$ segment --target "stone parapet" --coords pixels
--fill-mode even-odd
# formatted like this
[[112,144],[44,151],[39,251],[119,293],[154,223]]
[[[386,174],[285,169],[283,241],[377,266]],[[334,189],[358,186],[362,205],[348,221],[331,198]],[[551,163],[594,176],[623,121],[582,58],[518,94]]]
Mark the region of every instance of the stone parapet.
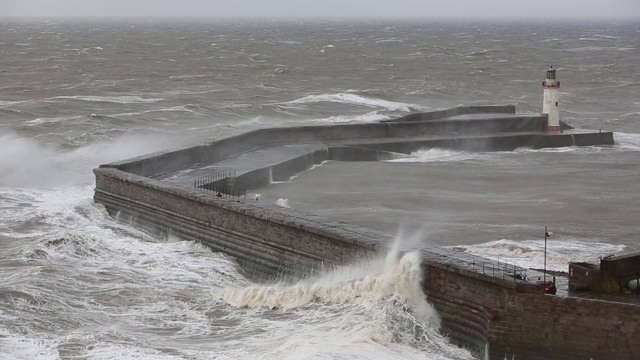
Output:
[[[293,174],[328,159],[347,161],[378,161],[424,148],[441,147],[471,151],[512,150],[521,147],[539,148],[568,146],[613,145],[613,133],[568,131],[554,134],[544,133],[547,121],[541,116],[511,116],[516,108],[474,107],[427,115],[414,114],[394,121],[381,123],[263,129],[189,148],[162,152],[104,165],[94,170],[96,178],[95,201],[103,204],[112,215],[129,216],[142,226],[170,231],[186,238],[201,242],[213,250],[232,255],[248,277],[259,280],[303,277],[329,268],[379,254],[392,242],[388,236],[372,230],[298,211],[246,199],[221,198],[191,186],[161,181],[164,175],[200,165],[232,167],[266,148],[281,157],[244,166],[234,183],[245,188],[258,188],[273,180],[284,180]],[[639,359],[640,351],[633,343],[640,335],[639,308],[631,304],[545,295],[540,287],[516,278],[485,274],[461,254],[441,248],[425,245],[423,252],[423,291],[442,317],[442,330],[453,342],[470,349],[480,356],[488,343],[492,360],[513,359]],[[291,143],[302,144],[293,152],[286,150]],[[476,118],[465,116],[471,113],[482,113]],[[445,117],[461,115],[465,118],[449,119]]]

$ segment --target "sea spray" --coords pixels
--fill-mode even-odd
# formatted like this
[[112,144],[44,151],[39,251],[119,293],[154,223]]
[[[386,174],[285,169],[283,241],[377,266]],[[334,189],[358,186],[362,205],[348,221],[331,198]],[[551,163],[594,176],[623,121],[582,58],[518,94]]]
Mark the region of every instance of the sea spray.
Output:
[[[473,359],[469,353],[452,345],[439,333],[440,319],[433,307],[429,304],[421,287],[423,271],[419,251],[401,252],[407,244],[396,240],[386,255],[355,265],[341,267],[316,277],[302,280],[294,284],[279,283],[268,285],[256,285],[240,288],[229,288],[216,292],[217,302],[235,307],[238,311],[246,313],[253,325],[265,331],[273,326],[272,321],[258,326],[259,317],[302,319],[294,334],[272,335],[271,342],[275,350],[268,350],[272,357],[297,359],[304,354],[306,358],[335,358],[335,354],[359,354],[353,358],[368,354],[367,358],[380,358],[378,354],[387,354],[383,358]],[[265,349],[256,347],[255,352],[264,355]]]
[[72,149],[50,145],[46,142],[24,137],[12,132],[0,134],[0,151],[3,155],[0,159],[0,187],[33,188],[45,188],[67,186],[76,186],[91,183],[93,179],[92,169],[102,164],[160,150],[166,149],[169,141],[173,144],[179,144],[182,139],[171,138],[161,135],[125,134],[115,139],[83,145]]
[[358,298],[377,299],[390,296],[394,296],[407,300],[415,300],[424,296],[420,288],[421,271],[419,253],[413,252],[404,255],[388,272],[371,273],[373,265],[379,267],[381,262],[386,265],[386,261],[374,260],[363,268],[355,267],[340,268],[314,279],[306,279],[292,285],[284,284],[264,285],[256,285],[244,288],[228,289],[224,292],[223,297],[229,304],[238,307],[260,307],[289,309],[299,307],[316,301],[330,303],[344,303]]

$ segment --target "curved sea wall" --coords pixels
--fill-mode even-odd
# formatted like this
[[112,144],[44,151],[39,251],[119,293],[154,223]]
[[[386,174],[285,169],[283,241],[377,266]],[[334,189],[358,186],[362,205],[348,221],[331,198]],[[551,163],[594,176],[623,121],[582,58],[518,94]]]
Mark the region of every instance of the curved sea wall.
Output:
[[627,360],[640,359],[640,348],[634,345],[640,333],[640,306],[635,303],[546,295],[536,285],[497,278],[464,269],[456,265],[426,260],[423,265],[425,270],[423,287],[428,298],[443,318],[442,331],[461,346],[477,344],[478,339],[487,338],[491,360],[515,359],[546,360],[623,359]]
[[275,206],[218,198],[212,194],[191,189],[184,189],[115,169],[95,169],[96,180],[95,200],[104,205],[111,214],[134,216],[138,221],[157,227],[169,229],[175,233],[203,243],[212,249],[233,256],[249,277],[257,280],[287,277],[302,277],[324,268],[353,261],[361,256],[375,253],[387,242],[386,238],[363,229],[355,230],[345,224],[334,224],[326,219]]
[[[392,240],[387,235],[350,224],[249,199],[222,198],[196,187],[189,177],[182,183],[163,182],[163,177],[201,166],[214,169],[219,163],[229,167],[229,159],[246,160],[266,147],[275,148],[282,159],[245,166],[234,181],[248,188],[260,187],[274,179],[283,179],[327,159],[347,161],[375,161],[426,147],[442,147],[481,150],[508,150],[523,146],[542,147],[606,144],[613,144],[612,133],[578,133],[550,135],[541,131],[546,129],[546,119],[539,116],[486,116],[452,120],[439,118],[384,123],[264,129],[190,148],[154,154],[104,165],[94,171],[96,178],[95,201],[102,203],[113,216],[129,216],[142,226],[166,230],[203,243],[213,250],[232,255],[249,278],[266,279],[298,278],[382,252]],[[539,287],[512,277],[501,277],[480,271],[479,264],[490,260],[475,258],[426,244],[423,249],[424,291],[441,316],[443,332],[455,342],[481,355],[488,343],[492,359],[603,359],[607,358],[626,359],[640,358],[640,352],[632,344],[640,334],[638,309],[635,305],[583,299],[564,298],[545,295]],[[299,146],[296,153],[289,150],[291,144],[314,144]]]
[[143,176],[153,176],[158,174],[180,170],[187,164],[199,163],[203,164],[212,163],[262,147],[284,144],[299,143],[322,143],[351,142],[359,140],[412,138],[441,136],[446,137],[459,136],[465,134],[475,136],[482,134],[490,134],[514,132],[530,132],[543,130],[546,126],[546,118],[539,116],[517,116],[505,117],[457,120],[453,121],[446,119],[433,119],[429,121],[395,122],[318,126],[309,126],[262,129],[210,142],[206,145],[156,153],[105,165],[100,167],[115,167],[121,170]]

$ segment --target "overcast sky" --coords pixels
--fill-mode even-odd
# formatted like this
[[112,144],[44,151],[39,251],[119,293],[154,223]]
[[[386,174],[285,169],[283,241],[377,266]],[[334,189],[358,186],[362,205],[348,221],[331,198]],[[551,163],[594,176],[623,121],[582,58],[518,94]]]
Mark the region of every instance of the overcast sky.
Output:
[[288,17],[334,17],[339,16],[352,17],[367,16],[390,17],[447,17],[462,16],[485,17],[558,17],[562,18],[585,17],[627,17],[640,18],[640,0],[0,0],[0,16],[178,16],[235,17],[273,16]]

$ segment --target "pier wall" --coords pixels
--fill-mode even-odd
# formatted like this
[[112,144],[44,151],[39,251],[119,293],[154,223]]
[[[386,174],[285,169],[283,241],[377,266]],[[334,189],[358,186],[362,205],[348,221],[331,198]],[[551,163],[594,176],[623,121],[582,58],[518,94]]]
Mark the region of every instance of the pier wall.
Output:
[[[309,214],[282,208],[216,198],[206,193],[169,187],[162,183],[113,169],[96,169],[96,200],[104,205],[110,213],[133,216],[136,220],[149,226],[170,228],[172,232],[201,242],[212,249],[233,256],[249,278],[258,279],[300,277],[381,252],[391,240],[386,236],[370,230]],[[423,288],[428,299],[442,318],[442,332],[454,342],[479,354],[488,342],[492,360],[508,358],[537,360],[630,359],[640,359],[640,348],[633,346],[640,333],[640,323],[636,319],[640,309],[635,305],[587,299],[563,298],[545,294],[535,285],[511,279],[505,280],[462,268],[454,262],[425,256]]]
[[[272,180],[285,180],[292,174],[328,159],[352,161],[369,161],[385,159],[395,153],[409,153],[421,148],[442,147],[473,151],[510,150],[520,147],[540,148],[579,145],[613,144],[612,133],[546,135],[538,131],[546,127],[546,119],[538,116],[471,119],[451,121],[437,117],[385,123],[263,129],[220,140],[201,146],[158,153],[104,165],[94,171],[96,178],[95,200],[105,206],[112,215],[134,219],[139,225],[166,230],[203,243],[213,250],[232,255],[248,277],[256,279],[299,277],[379,253],[392,241],[387,236],[368,229],[314,215],[246,199],[239,201],[221,198],[193,188],[177,187],[153,178],[160,175],[193,166],[209,164],[265,146],[293,143],[326,143],[326,147],[272,166],[260,167],[237,178],[237,185],[252,188],[263,186]],[[608,359],[612,353],[616,359],[638,359],[640,355],[632,344],[640,335],[637,307],[631,305],[582,299],[563,298],[546,295],[537,286],[512,279],[504,280],[461,267],[453,253],[443,258],[432,254],[424,257],[424,291],[442,318],[442,331],[454,341],[479,353],[489,343],[492,360],[512,359]]]
[[[291,143],[293,138],[300,143],[325,143],[330,148],[332,142],[349,141],[347,147],[338,145],[344,149],[327,153],[319,151],[270,168],[261,168],[239,177],[237,186],[243,189],[254,189],[267,185],[271,180],[278,181],[284,180],[314,164],[318,164],[325,160],[370,161],[375,157],[379,160],[390,159],[389,155],[367,153],[356,148],[408,154],[423,148],[439,147],[470,151],[509,151],[521,147],[539,148],[614,144],[613,133],[558,134],[553,136],[532,133],[546,127],[546,119],[542,117],[507,118],[455,121],[440,120],[432,121],[303,127],[263,129],[220,140],[211,144],[152,154],[100,166],[116,168],[126,172],[146,177],[151,177],[180,170],[188,166],[209,164],[262,147]],[[440,139],[411,140],[421,136],[442,135]],[[498,135],[502,133],[514,133],[514,135]],[[354,151],[343,151],[349,147]]]
[[272,205],[263,204],[256,206],[248,200],[244,202],[216,198],[213,194],[170,186],[158,181],[127,173],[117,169],[101,168],[93,170],[96,176],[96,188],[94,199],[105,206],[112,215],[127,215],[154,227],[165,227],[175,233],[201,242],[214,250],[234,256],[249,278],[262,279],[293,276],[302,277],[320,269],[346,263],[365,255],[374,253],[389,240],[383,236],[365,229],[350,230],[352,226],[344,223],[336,224],[329,220]]
[[634,304],[548,295],[544,294],[536,285],[499,279],[452,265],[426,261],[423,265],[425,277],[423,283],[423,288],[428,297],[443,319],[443,330],[458,345],[479,347],[483,338],[489,342],[490,360],[517,359],[535,360],[640,359],[640,348],[634,345],[640,333],[640,324],[637,320],[640,307]]
[[179,170],[188,165],[213,163],[261,147],[293,143],[320,143],[377,139],[401,138],[440,135],[445,136],[460,135],[476,136],[484,134],[525,131],[538,131],[546,126],[546,118],[538,116],[529,117],[512,117],[489,119],[474,119],[450,121],[445,119],[436,121],[334,125],[326,126],[311,126],[261,129],[212,142],[206,145],[155,153],[127,160],[101,165],[103,167],[114,167],[127,172],[146,177]]

